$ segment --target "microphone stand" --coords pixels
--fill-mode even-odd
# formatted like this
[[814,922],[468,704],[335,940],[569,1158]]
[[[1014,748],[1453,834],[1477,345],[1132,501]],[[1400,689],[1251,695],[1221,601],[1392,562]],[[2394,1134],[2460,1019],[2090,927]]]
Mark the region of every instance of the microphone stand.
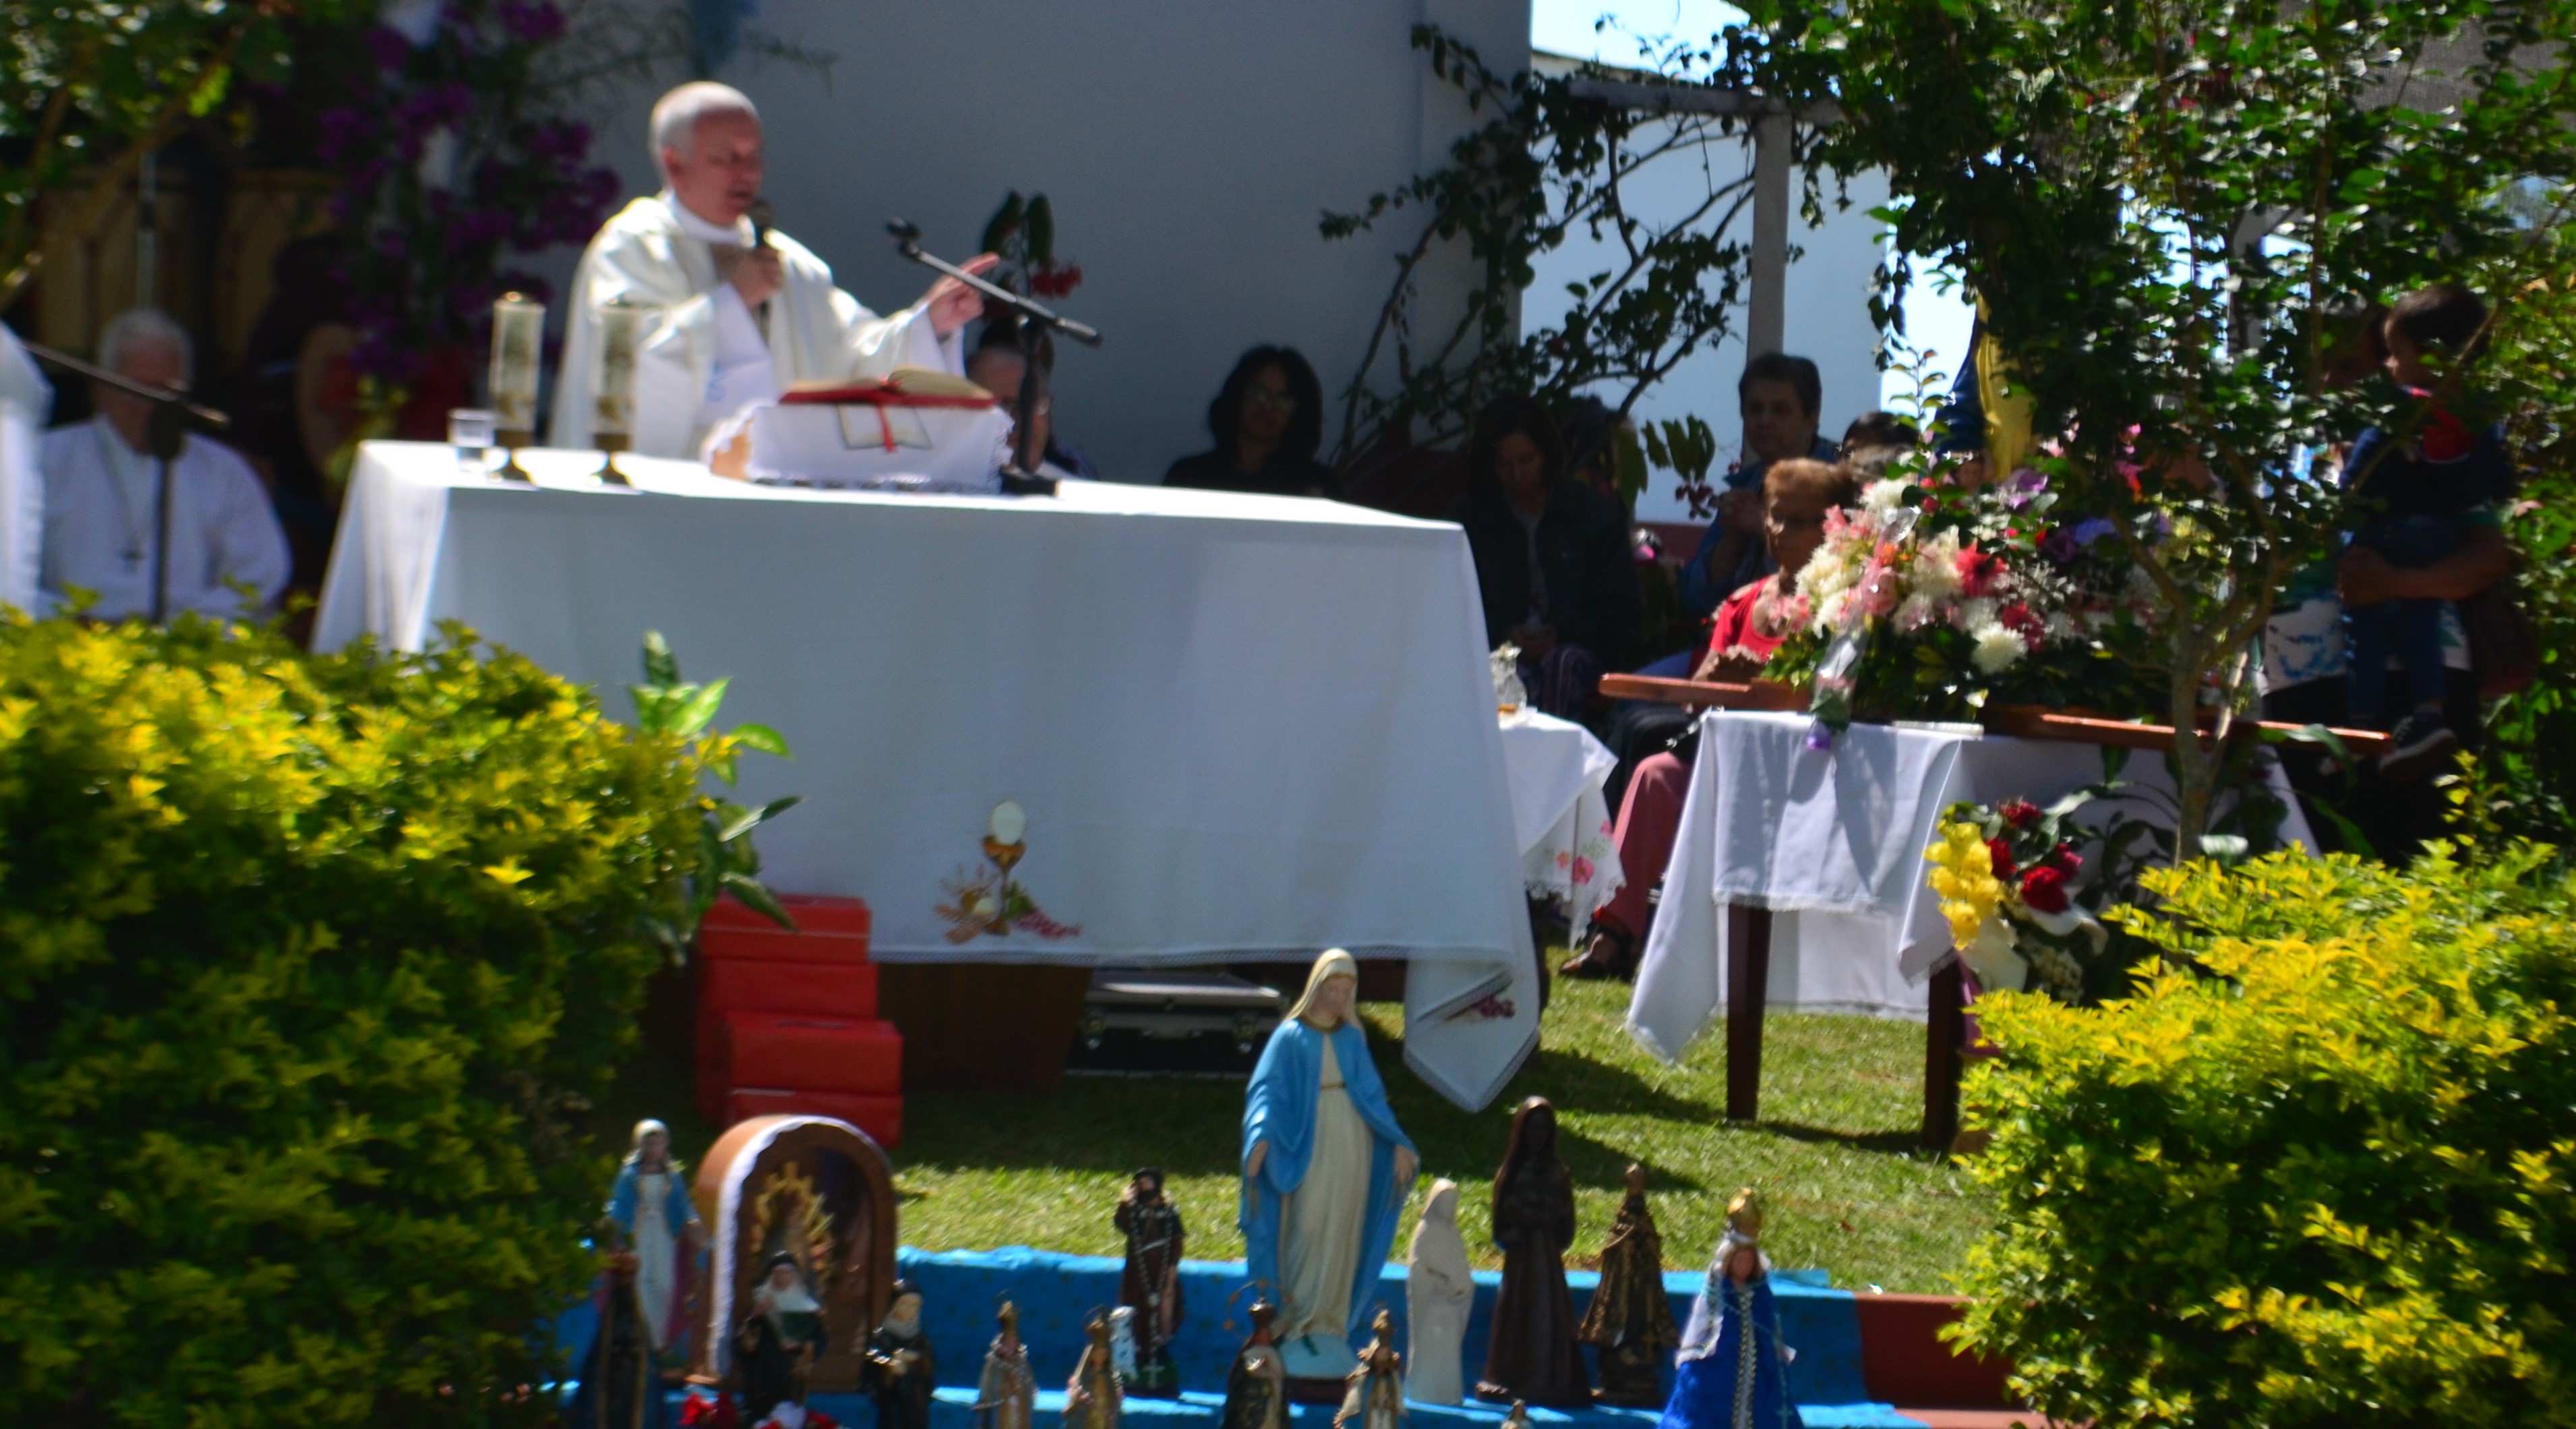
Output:
[[960,281],[992,302],[1016,311],[1022,320],[1023,374],[1016,400],[1016,434],[1011,463],[1001,470],[1003,492],[1015,495],[1054,495],[1058,482],[1040,474],[1045,452],[1025,450],[1033,437],[1040,387],[1039,354],[1047,334],[1055,331],[1095,349],[1101,342],[1100,332],[924,251],[919,244],[919,227],[899,219],[888,222],[887,231],[896,238],[900,255]]
[[172,464],[184,447],[187,417],[193,416],[220,429],[230,426],[229,415],[190,400],[183,390],[159,387],[131,379],[43,345],[21,339],[21,344],[30,354],[53,365],[154,402],[146,431],[146,454],[154,458],[157,466],[154,567],[149,617],[154,626],[165,623],[168,615],[169,565],[173,513]]

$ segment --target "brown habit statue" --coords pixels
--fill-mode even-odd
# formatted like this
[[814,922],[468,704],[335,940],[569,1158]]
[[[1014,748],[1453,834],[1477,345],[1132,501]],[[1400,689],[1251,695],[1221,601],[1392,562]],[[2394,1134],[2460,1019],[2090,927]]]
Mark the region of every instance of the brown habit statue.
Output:
[[1578,1339],[1597,1348],[1601,1382],[1595,1398],[1608,1405],[1662,1407],[1661,1365],[1680,1340],[1662,1277],[1660,1237],[1645,1198],[1645,1168],[1634,1163],[1627,1168],[1627,1192],[1601,1254],[1599,1285],[1578,1328]]
[[1531,1096],[1516,1110],[1505,1157],[1494,1184],[1491,1234],[1505,1255],[1502,1282],[1493,1310],[1487,1365],[1476,1392],[1480,1399],[1578,1408],[1591,1404],[1589,1381],[1575,1336],[1575,1321],[1562,1258],[1575,1236],[1575,1212],[1571,1175],[1556,1153],[1556,1114],[1547,1099]]
[[1131,1394],[1175,1396],[1179,1393],[1178,1373],[1168,1347],[1183,1315],[1179,1268],[1184,1252],[1185,1234],[1180,1215],[1165,1194],[1162,1171],[1147,1167],[1134,1173],[1114,1212],[1113,1222],[1126,1241],[1118,1304],[1135,1310],[1131,1321],[1137,1371],[1126,1387]]

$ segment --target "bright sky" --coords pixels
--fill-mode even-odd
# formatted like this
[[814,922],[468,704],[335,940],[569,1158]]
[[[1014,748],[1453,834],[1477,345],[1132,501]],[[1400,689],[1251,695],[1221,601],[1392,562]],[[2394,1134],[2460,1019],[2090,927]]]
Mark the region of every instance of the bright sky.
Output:
[[[1609,63],[1637,64],[1640,57],[1635,36],[1669,36],[1703,42],[1726,24],[1743,20],[1742,11],[1716,0],[1532,0],[1532,43],[1536,49]],[[1949,366],[1965,351],[1973,315],[1964,300],[1934,293],[1928,283],[1918,280],[1909,294],[1905,310],[1908,338],[1918,348],[1931,348],[1942,354],[1941,365]],[[1899,388],[1892,374],[1887,389],[1891,395]]]

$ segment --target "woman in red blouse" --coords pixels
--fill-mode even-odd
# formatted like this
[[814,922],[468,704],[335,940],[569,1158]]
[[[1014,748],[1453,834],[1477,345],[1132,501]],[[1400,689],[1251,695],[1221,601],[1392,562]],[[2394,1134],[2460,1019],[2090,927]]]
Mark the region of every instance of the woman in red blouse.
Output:
[[[1850,467],[1806,458],[1772,463],[1763,480],[1765,542],[1780,573],[1743,585],[1721,604],[1711,622],[1711,639],[1693,675],[1694,679],[1749,679],[1796,626],[1795,577],[1821,544],[1826,512],[1860,502],[1860,476]],[[1635,966],[1638,944],[1647,925],[1648,893],[1661,879],[1676,836],[1691,765],[1681,756],[1669,751],[1642,760],[1627,786],[1614,832],[1625,880],[1618,895],[1594,915],[1591,936],[1583,949],[1560,969],[1568,977],[1624,976]]]

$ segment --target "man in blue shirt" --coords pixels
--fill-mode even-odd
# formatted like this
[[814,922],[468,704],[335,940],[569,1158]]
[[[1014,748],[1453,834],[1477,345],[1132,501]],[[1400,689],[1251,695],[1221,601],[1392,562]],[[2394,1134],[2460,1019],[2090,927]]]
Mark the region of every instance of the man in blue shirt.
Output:
[[1772,573],[1762,533],[1762,477],[1773,461],[1804,457],[1831,462],[1837,459],[1837,448],[1820,439],[1821,377],[1811,359],[1774,352],[1755,357],[1745,368],[1737,386],[1746,458],[1726,474],[1717,514],[1680,574],[1681,601],[1693,620],[1705,620],[1726,597],[1741,586]]

